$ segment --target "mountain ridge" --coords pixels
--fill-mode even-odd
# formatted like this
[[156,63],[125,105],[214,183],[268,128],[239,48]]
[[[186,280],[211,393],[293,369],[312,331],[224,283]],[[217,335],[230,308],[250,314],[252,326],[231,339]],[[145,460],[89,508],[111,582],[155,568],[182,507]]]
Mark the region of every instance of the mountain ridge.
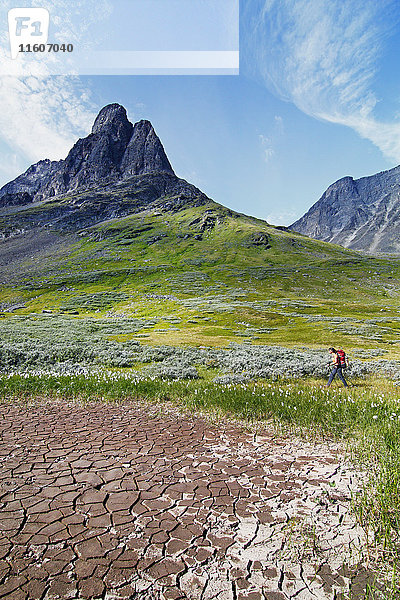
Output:
[[316,239],[341,245],[347,248],[372,253],[400,253],[400,240],[398,234],[400,223],[400,165],[391,169],[357,179],[350,176],[343,177],[330,185],[318,201],[303,216],[290,226],[291,230]]

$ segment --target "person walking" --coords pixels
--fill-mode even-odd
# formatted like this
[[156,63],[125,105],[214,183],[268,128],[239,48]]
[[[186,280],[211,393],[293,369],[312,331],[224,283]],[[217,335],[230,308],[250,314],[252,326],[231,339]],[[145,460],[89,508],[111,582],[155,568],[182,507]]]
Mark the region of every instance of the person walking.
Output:
[[328,349],[328,350],[332,358],[332,363],[333,367],[326,387],[329,387],[337,373],[343,383],[345,387],[349,387],[344,377],[342,372],[343,368],[346,368],[349,364],[348,360],[343,350],[336,350],[332,347]]

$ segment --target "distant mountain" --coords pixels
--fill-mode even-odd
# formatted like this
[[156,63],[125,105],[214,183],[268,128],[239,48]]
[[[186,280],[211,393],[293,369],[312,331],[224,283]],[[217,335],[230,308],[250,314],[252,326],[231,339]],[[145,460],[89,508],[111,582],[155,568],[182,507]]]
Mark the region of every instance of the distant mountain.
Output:
[[400,253],[400,165],[390,170],[356,180],[351,177],[345,177],[332,184],[321,197],[304,216],[290,226],[292,230],[317,239],[341,245],[348,248],[375,253]]
[[103,184],[119,181],[135,175],[143,175],[153,173],[164,173],[174,176],[174,172],[150,121],[142,120],[134,125],[128,120],[125,108],[117,104],[111,104],[101,110],[94,123],[91,134],[75,143],[65,160],[55,161],[43,160],[33,165],[23,174],[4,186],[0,191],[0,206],[25,204],[42,200],[79,189],[85,189],[97,184]]

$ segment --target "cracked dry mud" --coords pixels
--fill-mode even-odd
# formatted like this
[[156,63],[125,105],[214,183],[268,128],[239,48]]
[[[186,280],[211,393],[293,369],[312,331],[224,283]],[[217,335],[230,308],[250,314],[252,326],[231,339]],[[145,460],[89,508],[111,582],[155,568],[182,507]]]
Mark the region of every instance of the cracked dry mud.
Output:
[[88,599],[157,599],[244,600],[323,599],[340,598],[340,591],[352,586],[354,598],[360,597],[370,574],[358,563],[365,540],[349,510],[350,491],[356,486],[354,470],[344,462],[339,446],[309,443],[299,439],[280,437],[268,430],[256,436],[229,422],[214,424],[200,417],[179,414],[177,410],[139,404],[80,404],[49,401],[28,406],[0,404],[0,582],[0,598],[13,600]]

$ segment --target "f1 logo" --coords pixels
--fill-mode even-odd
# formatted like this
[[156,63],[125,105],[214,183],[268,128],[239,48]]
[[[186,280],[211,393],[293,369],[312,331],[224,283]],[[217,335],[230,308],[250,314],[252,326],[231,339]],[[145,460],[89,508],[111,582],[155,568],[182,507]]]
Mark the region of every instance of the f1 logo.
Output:
[[46,44],[48,39],[49,25],[50,20],[49,11],[44,8],[14,8],[9,10],[8,17],[9,32],[11,52],[11,58],[16,59],[19,53],[19,47],[27,43],[35,43]]

